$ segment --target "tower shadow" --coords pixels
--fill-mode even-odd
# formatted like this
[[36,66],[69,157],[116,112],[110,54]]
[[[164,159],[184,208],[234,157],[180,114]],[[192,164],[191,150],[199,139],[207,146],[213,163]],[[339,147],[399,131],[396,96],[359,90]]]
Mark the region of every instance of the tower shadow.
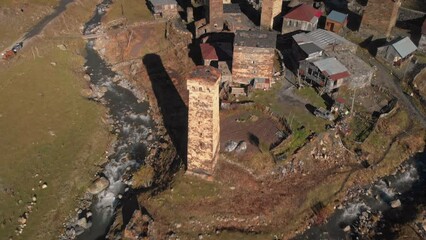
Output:
[[143,57],[143,64],[144,64],[151,82],[154,93],[163,118],[163,122],[166,129],[180,158],[185,166],[187,166],[186,160],[187,156],[188,132],[188,110],[183,100],[172,81],[163,64],[160,56],[156,54],[148,54]]

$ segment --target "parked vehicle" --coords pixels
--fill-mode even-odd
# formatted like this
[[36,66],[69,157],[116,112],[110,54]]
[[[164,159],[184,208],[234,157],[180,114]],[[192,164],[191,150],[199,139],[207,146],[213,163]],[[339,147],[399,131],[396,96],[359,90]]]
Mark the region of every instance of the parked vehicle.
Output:
[[2,59],[7,60],[13,57],[15,54],[12,50],[9,50],[4,53],[2,53]]
[[316,109],[315,108],[314,114],[315,116],[323,118],[327,120],[333,121],[335,118],[335,116],[329,111],[321,107]]
[[22,50],[23,44],[23,42],[18,42],[20,43],[15,44],[12,49],[12,51],[16,54],[21,48]]

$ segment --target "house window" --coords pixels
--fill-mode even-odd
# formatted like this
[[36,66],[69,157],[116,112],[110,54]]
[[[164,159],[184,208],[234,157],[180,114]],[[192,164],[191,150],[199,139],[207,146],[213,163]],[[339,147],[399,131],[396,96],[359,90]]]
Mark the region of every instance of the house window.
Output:
[[308,70],[308,74],[311,75],[312,75],[312,71],[313,73],[312,69],[309,68]]
[[317,71],[316,70],[313,74],[314,77],[318,77],[319,75]]

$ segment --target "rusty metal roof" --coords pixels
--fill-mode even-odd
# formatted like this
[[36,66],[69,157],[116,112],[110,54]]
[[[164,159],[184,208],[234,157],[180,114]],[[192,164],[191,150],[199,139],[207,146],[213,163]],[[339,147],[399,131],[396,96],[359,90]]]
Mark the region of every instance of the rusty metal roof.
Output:
[[316,9],[311,6],[305,4],[301,4],[301,5],[293,9],[288,13],[284,16],[284,18],[293,19],[302,21],[311,22],[314,18],[318,19],[322,14],[322,12],[321,11]]

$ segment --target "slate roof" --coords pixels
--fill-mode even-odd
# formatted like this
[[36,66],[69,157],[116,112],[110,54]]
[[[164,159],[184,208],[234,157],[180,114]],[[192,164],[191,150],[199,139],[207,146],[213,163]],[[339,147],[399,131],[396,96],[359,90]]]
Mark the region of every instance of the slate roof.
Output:
[[156,6],[165,5],[177,5],[177,1],[175,0],[148,0],[150,1],[152,5]]
[[268,31],[254,30],[253,31],[237,30],[235,34],[234,43],[235,46],[255,47],[262,48],[275,48],[276,46],[276,40],[277,36],[276,33]]
[[313,62],[314,65],[326,76],[332,80],[337,80],[342,78],[349,77],[350,75],[347,68],[334,57],[330,57],[332,58],[326,58]]
[[413,43],[409,37],[406,37],[402,39],[392,44],[392,45],[401,57],[401,58],[405,58],[406,57],[410,54],[417,50],[417,48],[415,44]]
[[203,59],[206,60],[218,60],[218,57],[216,52],[215,47],[210,44],[206,43],[202,43],[201,45],[200,43],[200,47]]
[[322,14],[322,12],[310,6],[305,4],[301,4],[301,5],[295,8],[285,15],[284,18],[293,19],[303,21],[310,22],[315,18],[319,18]]
[[242,13],[242,12],[240,8],[239,4],[233,3],[235,4],[223,4],[223,13],[234,14],[238,14]]
[[336,22],[341,23],[343,24],[347,18],[349,16],[346,14],[344,14],[340,12],[333,10],[332,10],[327,17],[327,19],[329,19]]

